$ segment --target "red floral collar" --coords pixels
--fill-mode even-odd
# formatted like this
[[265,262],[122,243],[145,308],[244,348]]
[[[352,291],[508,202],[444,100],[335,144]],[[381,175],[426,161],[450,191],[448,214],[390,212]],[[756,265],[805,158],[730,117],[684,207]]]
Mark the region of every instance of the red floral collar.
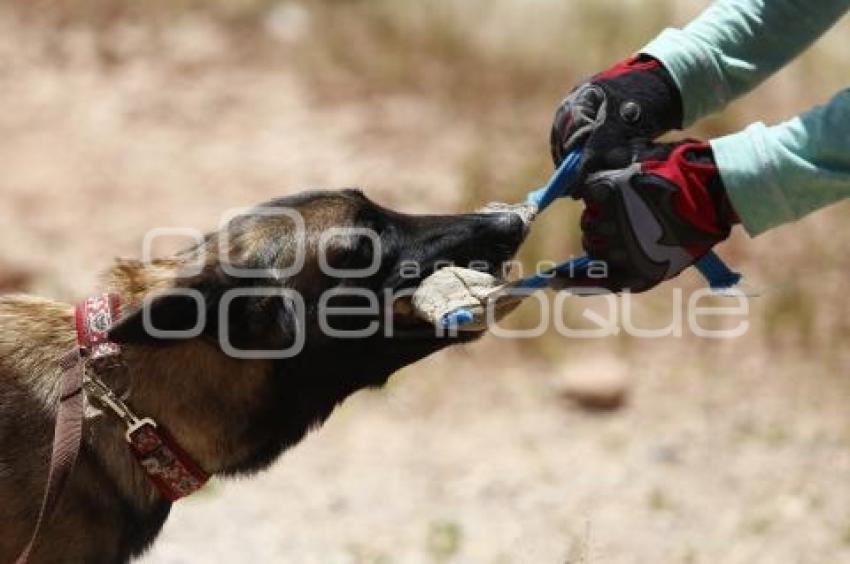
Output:
[[75,310],[77,337],[81,360],[85,363],[84,386],[87,397],[94,400],[100,407],[112,412],[127,426],[125,437],[132,453],[162,496],[172,502],[189,495],[200,489],[208,481],[209,476],[178,443],[163,426],[151,419],[137,417],[123,399],[104,383],[100,376],[110,371],[127,370],[121,358],[121,349],[119,345],[109,340],[108,330],[120,315],[120,300],[116,295],[104,294],[89,298],[77,306]]

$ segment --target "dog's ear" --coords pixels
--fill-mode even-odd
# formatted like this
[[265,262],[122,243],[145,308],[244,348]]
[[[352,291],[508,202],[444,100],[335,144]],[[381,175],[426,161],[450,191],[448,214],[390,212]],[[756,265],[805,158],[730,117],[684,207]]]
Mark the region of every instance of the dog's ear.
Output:
[[109,330],[110,340],[120,344],[161,344],[176,340],[177,332],[182,332],[185,338],[202,334],[207,328],[209,310],[204,301],[196,299],[195,295],[187,289],[172,293],[167,291],[149,297],[141,306],[125,315]]
[[296,307],[298,302],[288,291],[265,288],[257,292],[258,286],[243,278],[237,287],[229,278],[217,275],[202,278],[149,296],[140,307],[121,318],[110,330],[110,339],[120,344],[168,345],[193,338],[204,337],[239,350],[251,351],[288,348],[296,339],[297,333],[304,326],[298,321],[303,315],[303,308]]

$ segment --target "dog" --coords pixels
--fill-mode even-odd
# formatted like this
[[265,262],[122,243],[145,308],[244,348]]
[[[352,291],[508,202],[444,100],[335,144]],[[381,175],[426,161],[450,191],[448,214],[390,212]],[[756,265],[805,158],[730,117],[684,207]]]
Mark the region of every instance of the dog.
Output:
[[[363,388],[381,386],[397,370],[449,346],[476,340],[481,332],[443,334],[413,316],[400,298],[442,265],[471,266],[496,272],[515,255],[525,235],[524,223],[513,213],[408,216],[379,206],[357,190],[310,192],[274,200],[237,216],[198,243],[176,255],[147,262],[119,259],[107,274],[105,287],[123,303],[121,316],[109,329],[109,339],[120,345],[126,368],[120,381],[105,382],[124,395],[137,413],[157,420],[205,472],[221,477],[251,474],[266,468],[286,449],[298,443],[310,429],[320,425],[346,397]],[[73,306],[30,296],[12,295],[0,300],[0,562],[13,562],[33,531],[47,478],[62,369],[57,359],[77,345]],[[128,449],[121,421],[93,405],[87,397],[82,444],[76,463],[50,520],[43,526],[29,561],[37,563],[123,563],[147,550],[167,519],[172,504],[160,494]],[[241,353],[291,351],[282,356]],[[323,319],[329,310],[343,313]]]

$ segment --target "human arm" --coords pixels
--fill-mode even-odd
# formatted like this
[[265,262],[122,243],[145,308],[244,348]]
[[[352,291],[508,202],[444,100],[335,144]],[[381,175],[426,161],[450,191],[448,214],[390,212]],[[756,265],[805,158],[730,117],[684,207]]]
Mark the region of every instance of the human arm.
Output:
[[840,91],[827,105],[817,107],[787,122],[771,127],[757,122],[741,132],[713,140],[711,144],[727,195],[747,232],[754,236],[778,225],[798,219],[813,211],[850,196],[850,88]]
[[724,108],[729,102],[751,90],[789,62],[823,34],[850,8],[850,0],[717,0],[683,29],[667,29],[640,51],[658,60],[671,75],[681,94],[683,105],[683,126],[687,127],[699,119]]
[[[850,0],[821,0],[815,3],[804,0],[717,0],[683,30],[667,29],[641,51],[659,60],[668,71],[681,92],[684,127],[722,107],[755,87],[807,47],[850,9]],[[714,140],[711,144],[727,194],[747,231],[753,236],[780,224],[795,220],[813,211],[850,195],[850,89],[839,92],[830,102],[772,128],[758,122],[740,132]]]

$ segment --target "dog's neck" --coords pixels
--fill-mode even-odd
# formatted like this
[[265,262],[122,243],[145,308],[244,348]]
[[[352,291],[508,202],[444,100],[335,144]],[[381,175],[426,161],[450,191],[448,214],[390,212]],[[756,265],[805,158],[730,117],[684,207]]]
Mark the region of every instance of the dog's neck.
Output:
[[[320,424],[347,395],[363,386],[354,378],[339,379],[336,374],[326,374],[313,367],[312,355],[306,353],[288,361],[238,359],[225,354],[213,339],[203,336],[192,339],[164,344],[123,344],[123,357],[128,367],[127,382],[114,382],[117,391],[129,390],[128,403],[139,417],[150,417],[165,426],[197,463],[210,474],[252,472],[267,466],[286,448],[298,442],[310,428]],[[118,295],[122,304],[139,306],[150,293],[171,286],[181,262],[160,261],[147,265],[134,261],[119,261],[109,273],[106,288]]]
[[[197,463],[209,474],[224,474],[252,472],[267,466],[284,450],[301,440],[308,430],[319,425],[345,397],[363,387],[381,385],[392,371],[378,366],[360,366],[357,373],[340,378],[338,363],[330,361],[328,350],[313,351],[309,347],[295,358],[284,360],[249,360],[230,357],[210,337],[202,337],[165,344],[123,344],[124,359],[128,366],[127,383],[115,382],[116,390],[129,389],[128,403],[139,417],[150,417],[165,426]],[[173,283],[178,262],[158,261],[150,266],[122,260],[110,272],[107,288],[119,296],[122,304],[141,304],[146,296]],[[350,341],[346,346],[363,346]],[[380,360],[380,354],[366,355]]]
[[[241,462],[251,458],[256,447],[242,429],[234,428],[234,421],[241,425],[257,411],[257,397],[266,397],[271,402],[270,389],[274,365],[269,361],[234,359],[223,353],[216,344],[201,337],[167,344],[135,345],[122,345],[122,357],[128,368],[124,381],[109,382],[118,392],[128,392],[128,403],[139,417],[150,417],[168,429],[181,445],[206,472],[215,473],[242,466]],[[125,308],[140,303],[149,293],[167,286],[174,276],[173,264],[162,261],[149,265],[122,260],[110,271],[107,284],[109,291],[116,294]],[[113,419],[112,423],[120,427],[119,421]]]
[[128,402],[139,417],[149,417],[165,427],[201,467],[209,473],[217,473],[238,465],[241,460],[250,458],[255,447],[249,437],[243,436],[242,430],[233,426],[245,424],[255,411],[258,397],[270,398],[268,393],[273,370],[272,363],[232,359],[226,356],[213,344],[200,339],[193,339],[188,341],[164,346],[147,346],[129,345],[124,347],[123,356],[128,368],[127,372],[129,396]]

